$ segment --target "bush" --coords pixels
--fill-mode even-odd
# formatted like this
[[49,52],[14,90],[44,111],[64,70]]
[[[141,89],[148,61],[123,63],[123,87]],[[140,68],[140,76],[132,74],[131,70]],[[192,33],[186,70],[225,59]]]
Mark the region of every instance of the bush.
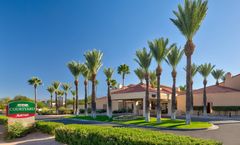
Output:
[[99,109],[95,111],[98,113],[106,113],[107,112],[106,109]]
[[39,115],[51,115],[55,113],[55,110],[51,109],[44,107],[46,108],[42,108],[41,111],[37,111]]
[[124,145],[128,144],[135,145],[156,145],[177,144],[181,144],[188,145],[193,144],[216,145],[220,145],[221,143],[211,140],[207,140],[194,138],[186,136],[181,136],[170,134],[153,131],[147,130],[134,129],[126,128],[122,128],[102,127],[98,126],[78,125],[69,125],[65,126],[62,126],[56,129],[55,132],[55,140],[69,145],[79,145],[77,144],[88,145]]
[[240,106],[214,106],[211,108],[215,111],[240,111]]
[[6,125],[7,124],[8,118],[5,116],[0,116],[0,125]]
[[132,113],[133,111],[133,110],[129,108],[125,109],[127,108],[121,108],[123,109],[115,110],[113,112],[114,114],[121,113]]
[[[78,111],[82,114],[85,113],[85,109],[81,109]],[[88,108],[88,113],[91,113],[91,108]]]
[[36,128],[42,132],[45,133],[49,134],[54,135],[55,131],[56,128],[65,125],[63,123],[51,122],[38,121],[37,123],[36,121]]
[[193,110],[198,111],[203,111],[203,106],[193,106]]
[[74,110],[70,109],[64,107],[60,107],[59,110],[59,114],[72,114],[74,112],[72,111]]
[[22,137],[26,135],[34,130],[34,127],[24,127],[22,123],[18,122],[13,123],[15,124],[9,125],[8,126],[7,139],[12,139]]

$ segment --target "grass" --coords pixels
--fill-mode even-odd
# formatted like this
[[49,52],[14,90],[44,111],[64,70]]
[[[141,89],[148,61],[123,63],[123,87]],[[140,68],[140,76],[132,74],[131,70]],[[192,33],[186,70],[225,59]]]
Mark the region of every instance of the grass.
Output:
[[71,116],[67,118],[73,118],[85,120],[90,120],[106,122],[110,122],[123,124],[128,125],[129,125],[148,126],[166,128],[183,129],[205,129],[211,127],[212,124],[211,124],[207,122],[200,122],[192,121],[190,125],[186,125],[185,122],[185,120],[182,120],[178,119],[174,121],[168,118],[162,118],[162,122],[161,123],[157,123],[155,117],[151,117],[151,118],[150,122],[145,122],[144,117],[139,117],[141,118],[131,120],[123,121],[118,121],[110,119],[106,116],[97,116],[96,119],[94,119],[90,116]]

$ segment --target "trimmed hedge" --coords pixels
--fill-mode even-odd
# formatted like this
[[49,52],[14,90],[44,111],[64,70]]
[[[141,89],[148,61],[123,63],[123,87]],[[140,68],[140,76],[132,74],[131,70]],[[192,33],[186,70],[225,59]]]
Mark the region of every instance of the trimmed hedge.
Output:
[[20,122],[14,122],[16,123],[7,126],[7,130],[8,130],[7,134],[6,139],[12,139],[19,138],[25,136],[30,133],[34,131],[36,129],[32,126],[33,127],[24,127],[22,123]]
[[36,124],[36,128],[42,132],[45,133],[53,135],[55,134],[55,129],[59,127],[64,125],[63,123],[51,122],[37,121]]
[[5,116],[0,116],[0,125],[6,125],[7,124],[8,118]]
[[69,145],[172,145],[177,144],[192,145],[190,144],[199,145],[221,145],[221,143],[216,141],[210,140],[199,139],[186,136],[181,136],[165,133],[158,132],[154,131],[137,129],[121,128],[103,127],[99,126],[77,125],[69,125],[65,126],[62,126],[56,129],[55,132],[55,140]]
[[193,106],[193,110],[200,111],[204,110],[203,109],[203,106]]
[[214,106],[211,108],[215,111],[240,111],[240,106]]

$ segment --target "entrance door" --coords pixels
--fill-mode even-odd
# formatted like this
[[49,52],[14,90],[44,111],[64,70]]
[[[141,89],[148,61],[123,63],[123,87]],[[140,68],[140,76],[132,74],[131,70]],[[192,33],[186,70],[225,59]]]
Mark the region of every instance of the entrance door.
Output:
[[213,103],[209,102],[207,104],[207,113],[211,113],[212,111],[212,104]]

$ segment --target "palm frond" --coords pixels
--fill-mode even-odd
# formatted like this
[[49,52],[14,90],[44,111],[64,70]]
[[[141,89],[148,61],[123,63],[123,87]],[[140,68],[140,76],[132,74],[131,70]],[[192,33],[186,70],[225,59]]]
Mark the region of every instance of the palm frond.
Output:
[[112,78],[112,74],[113,76],[114,70],[111,68],[104,68],[104,73],[107,79],[107,82],[111,83],[110,82]]
[[61,83],[58,81],[54,81],[52,84],[52,85],[55,90],[55,91],[59,89]]
[[157,86],[157,79],[156,72],[154,71],[150,71],[149,73],[150,83],[152,87],[156,88]]
[[[191,66],[191,76],[193,77],[197,74],[199,67],[200,66],[197,66],[194,62]],[[184,67],[185,72],[186,71],[186,67]]]
[[215,66],[215,65],[210,64],[212,63],[206,63],[201,65],[200,65],[198,69],[198,71],[204,78],[205,80],[207,78],[210,73],[211,73]]
[[211,73],[213,77],[217,80],[221,79],[224,75],[226,73],[221,69],[216,69],[211,72]]
[[137,50],[136,53],[136,58],[134,59],[144,71],[146,73],[148,73],[149,70],[148,70],[150,66],[152,58],[152,54],[149,52],[147,52],[146,48],[142,48],[144,49]]
[[70,71],[74,77],[75,80],[79,80],[78,79],[81,74],[83,68],[83,64],[79,63],[75,61],[72,61],[67,64],[67,65]]
[[53,94],[55,90],[53,86],[49,86],[47,89],[47,91],[51,94]]
[[64,91],[64,92],[68,92],[71,88],[71,85],[67,83],[62,83],[62,85],[61,86]]
[[29,85],[31,85],[35,87],[40,86],[38,85],[42,85],[42,80],[37,77],[32,77],[32,78],[28,80]]
[[184,53],[183,49],[182,51],[180,47],[179,50],[176,45],[177,44],[173,44],[170,48],[171,50],[169,54],[167,56],[166,62],[171,66],[173,70],[176,70],[177,65],[178,65],[181,60],[182,57]]
[[128,65],[124,64],[123,64],[119,66],[118,69],[118,74],[122,75],[123,74],[130,74],[130,70]]
[[76,91],[75,90],[71,90],[71,92],[72,96],[76,96]]
[[102,61],[103,53],[101,51],[94,49],[94,50],[86,52],[84,55],[86,60],[86,63],[85,63],[88,69],[91,74],[97,74],[97,73],[101,67],[102,65]]
[[138,68],[134,70],[134,71],[136,75],[139,79],[141,83],[143,82],[144,78],[144,70],[142,68]]

